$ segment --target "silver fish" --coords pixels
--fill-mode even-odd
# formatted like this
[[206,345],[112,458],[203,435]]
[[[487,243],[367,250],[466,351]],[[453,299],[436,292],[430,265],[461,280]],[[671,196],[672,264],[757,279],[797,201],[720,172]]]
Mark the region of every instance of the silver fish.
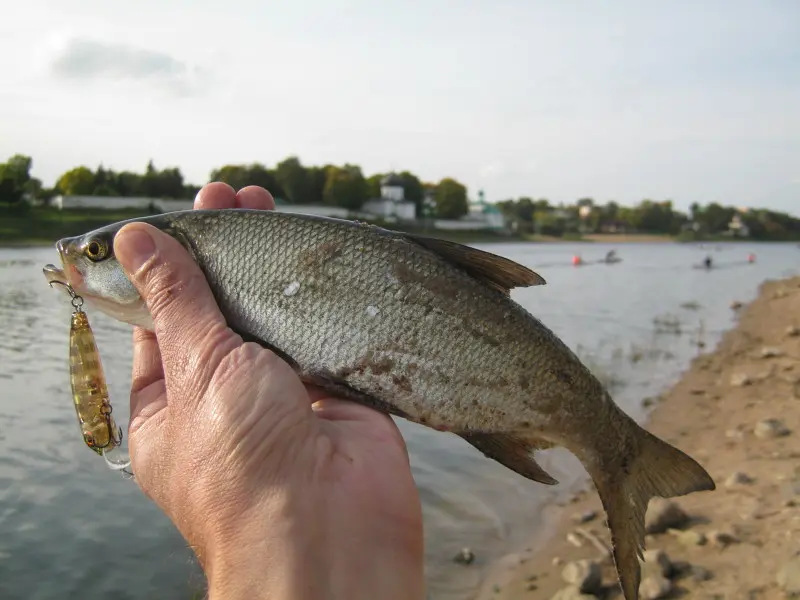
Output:
[[708,473],[689,456],[644,430],[616,405],[601,383],[554,333],[509,297],[511,288],[545,284],[541,276],[511,260],[452,242],[391,231],[349,221],[270,211],[232,209],[167,213],[115,224],[57,243],[68,283],[82,296],[115,319],[152,329],[147,307],[113,255],[114,236],[126,222],[148,222],[177,239],[200,266],[231,329],[279,353],[306,382],[393,415],[460,436],[487,456],[528,479],[551,485],[558,482],[535,461],[535,451],[561,445],[576,455],[590,474],[607,513],[619,579],[627,600],[638,599],[645,513],[651,496],[672,497],[716,487]]

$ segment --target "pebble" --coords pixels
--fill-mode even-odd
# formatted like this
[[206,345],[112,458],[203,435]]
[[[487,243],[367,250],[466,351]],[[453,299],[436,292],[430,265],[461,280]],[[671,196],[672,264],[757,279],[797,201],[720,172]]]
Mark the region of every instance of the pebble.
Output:
[[650,502],[645,518],[645,524],[646,532],[650,534],[658,533],[662,533],[670,529],[678,528],[688,523],[689,517],[677,503],[671,500],[660,498],[653,498]]
[[554,595],[552,596],[551,600],[596,600],[596,596],[582,593],[578,587],[570,586],[560,590]]
[[776,581],[779,587],[784,591],[787,596],[800,595],[800,555],[796,555],[783,565],[777,574]]
[[579,548],[583,546],[583,541],[577,534],[573,532],[569,532],[566,536],[566,541],[572,545]]
[[768,418],[760,421],[755,425],[754,432],[755,436],[761,439],[770,439],[784,436],[789,434],[789,431],[780,419]]
[[597,516],[597,511],[593,510],[589,510],[582,513],[573,516],[573,520],[578,524],[582,524],[590,522],[594,520]]
[[799,327],[791,325],[787,327],[786,332],[787,337],[795,337],[800,336],[800,327]]
[[640,584],[639,592],[641,600],[656,600],[667,597],[672,590],[672,584],[670,580],[659,576],[647,576]]
[[652,575],[669,578],[673,574],[674,568],[667,554],[662,549],[652,549],[644,552],[644,559],[641,566],[642,570],[642,577],[645,578]]
[[729,307],[733,310],[737,310],[741,308],[742,308],[743,304],[742,302],[738,301],[733,301]]
[[708,539],[715,545],[723,548],[733,544],[739,543],[740,541],[738,537],[732,533],[724,531],[713,531],[708,533]]
[[469,547],[464,547],[459,553],[454,556],[453,561],[459,564],[469,565],[474,562],[475,556],[473,552]]
[[725,481],[725,487],[736,487],[742,485],[749,485],[753,483],[754,479],[745,473],[738,471],[736,471],[729,476]]
[[712,573],[707,569],[701,566],[697,565],[692,565],[690,571],[691,576],[694,581],[699,582],[706,581],[712,578]]
[[735,387],[741,387],[746,386],[751,384],[752,382],[751,378],[745,373],[735,373],[731,377],[730,384]]
[[704,533],[691,530],[684,531],[676,530],[672,530],[669,532],[676,536],[678,542],[683,545],[689,547],[706,545],[707,539]]
[[783,353],[779,348],[771,347],[763,347],[760,352],[761,358],[769,358],[780,357]]
[[581,593],[595,593],[599,591],[602,586],[602,569],[600,565],[597,561],[585,559],[571,562],[566,565],[562,571],[562,579],[567,583],[577,587]]

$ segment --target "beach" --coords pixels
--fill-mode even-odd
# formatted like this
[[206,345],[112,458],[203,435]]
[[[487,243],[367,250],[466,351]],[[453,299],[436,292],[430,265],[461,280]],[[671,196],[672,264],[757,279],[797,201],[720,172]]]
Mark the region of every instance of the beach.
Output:
[[[644,427],[697,459],[713,476],[718,489],[669,500],[653,499],[648,510],[645,562],[641,598],[730,598],[773,599],[800,596],[800,277],[762,283],[757,298],[745,306],[731,306],[739,314],[736,326],[725,334],[716,348],[705,348],[674,387],[657,399]],[[609,537],[598,495],[593,488],[574,496],[571,502],[547,510],[551,526],[522,551],[507,555],[494,565],[478,596],[480,600],[501,600],[622,598],[609,552]]]

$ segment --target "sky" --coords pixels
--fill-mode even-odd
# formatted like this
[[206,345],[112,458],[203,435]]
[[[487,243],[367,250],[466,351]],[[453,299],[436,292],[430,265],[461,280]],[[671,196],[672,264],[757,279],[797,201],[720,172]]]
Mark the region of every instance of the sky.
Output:
[[33,174],[51,186],[62,172],[81,164],[142,171],[150,158],[159,167],[179,166],[188,182],[204,184],[213,168],[227,164],[259,162],[272,166],[288,155],[297,155],[304,164],[356,163],[368,174],[407,169],[429,182],[449,176],[464,182],[473,198],[481,188],[490,202],[523,195],[566,203],[585,197],[631,205],[643,199],[670,200],[683,210],[693,202],[765,207],[800,214],[800,2],[793,0],[716,0],[659,2],[655,0],[456,0],[227,0],[218,3],[201,0],[25,0],[0,20],[0,161],[17,152],[33,156]]

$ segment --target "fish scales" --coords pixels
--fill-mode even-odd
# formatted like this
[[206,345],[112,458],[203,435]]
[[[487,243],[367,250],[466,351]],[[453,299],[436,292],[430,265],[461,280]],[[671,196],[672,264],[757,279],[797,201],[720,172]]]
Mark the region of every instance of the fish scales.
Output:
[[[452,431],[490,458],[525,477],[548,485],[558,482],[536,462],[535,452],[553,446],[564,446],[579,458],[592,478],[608,517],[615,564],[626,600],[637,599],[644,538],[644,517],[650,498],[678,496],[716,487],[708,473],[692,458],[643,429],[615,404],[600,382],[553,332],[508,296],[511,288],[545,283],[536,273],[507,259],[461,245],[338,220],[289,213],[234,209],[185,211],[135,219],[156,226],[182,243],[202,269],[230,327],[244,338],[273,349],[292,364],[302,378],[335,394],[437,429]],[[132,324],[153,328],[147,307],[113,255],[114,236],[129,220],[57,242],[66,275],[50,265],[44,269],[49,277],[80,274],[70,285],[110,316]]]
[[[456,430],[507,431],[549,423],[575,378],[569,370],[583,370],[581,363],[558,364],[541,351],[558,340],[535,319],[495,290],[477,284],[476,280],[404,238],[385,236],[369,227],[331,226],[311,220],[298,222],[279,213],[255,214],[243,228],[236,219],[188,213],[171,222],[173,227],[193,239],[193,256],[204,271],[233,329],[244,331],[284,351],[298,364],[301,375],[326,374],[378,399],[390,395],[391,403],[415,420]],[[232,239],[248,249],[248,261],[233,260],[222,249]],[[261,220],[269,220],[269,235],[265,235]],[[549,393],[534,395],[532,390],[547,388]],[[594,394],[603,392],[598,383]]]

